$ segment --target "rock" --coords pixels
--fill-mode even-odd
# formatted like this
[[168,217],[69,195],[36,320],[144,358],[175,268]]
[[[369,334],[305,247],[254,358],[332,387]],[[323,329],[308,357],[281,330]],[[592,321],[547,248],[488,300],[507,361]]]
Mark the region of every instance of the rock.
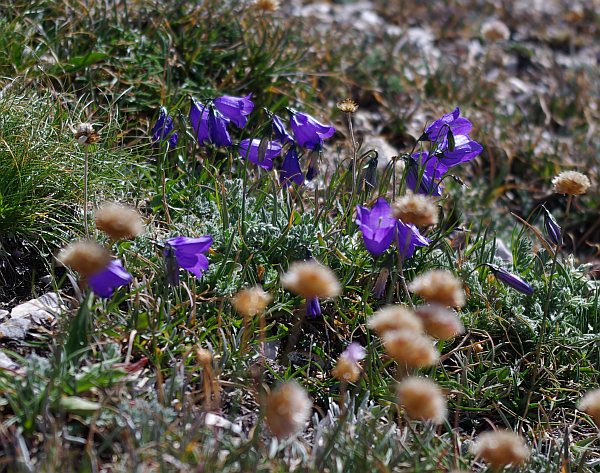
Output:
[[64,308],[57,293],[51,292],[21,304],[12,309],[10,316],[6,321],[0,324],[0,338],[19,339],[24,339],[29,331],[37,327],[52,324],[58,315]]
[[21,367],[17,363],[12,360],[4,353],[0,351],[0,369],[3,369],[15,371],[19,369]]

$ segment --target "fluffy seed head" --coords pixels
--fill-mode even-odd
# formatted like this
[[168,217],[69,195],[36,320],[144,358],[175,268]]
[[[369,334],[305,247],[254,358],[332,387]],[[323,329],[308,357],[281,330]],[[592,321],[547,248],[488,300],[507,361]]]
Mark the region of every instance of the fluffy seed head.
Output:
[[61,249],[56,258],[59,263],[76,271],[85,277],[93,275],[106,267],[111,260],[111,256],[108,250],[95,242],[82,240],[71,243]]
[[254,5],[256,9],[266,12],[274,12],[279,8],[280,4],[281,3],[277,0],[256,0]]
[[96,212],[95,219],[96,227],[105,233],[113,240],[130,239],[134,238],[144,232],[144,225],[141,217],[137,210],[131,207],[113,203],[106,203],[99,208]]
[[200,347],[199,346],[196,350],[196,358],[198,362],[201,366],[206,366],[211,364],[213,358],[212,353],[208,350],[204,348]]
[[484,23],[481,29],[481,32],[484,38],[489,41],[508,40],[510,36],[510,31],[506,24],[499,20],[494,19]]
[[358,104],[354,101],[348,98],[347,98],[337,104],[337,108],[344,113],[346,113],[351,114],[356,112],[358,108]]
[[529,456],[529,451],[522,437],[511,431],[503,430],[482,433],[472,447],[473,453],[487,462],[494,468],[501,468],[507,465],[519,465],[524,463]]
[[80,145],[89,145],[97,142],[99,138],[99,133],[95,132],[92,123],[80,123],[77,128],[75,134],[75,138]]
[[359,378],[361,372],[360,367],[357,363],[350,359],[346,356],[340,356],[337,361],[336,365],[331,372],[334,377],[340,381],[352,382],[356,382]]
[[450,271],[444,270],[432,270],[418,276],[410,283],[409,287],[410,291],[417,294],[430,302],[436,302],[447,306],[460,307],[464,305],[465,301],[465,295],[462,286],[462,281],[453,275]]
[[411,419],[431,421],[436,424],[442,424],[446,418],[447,412],[446,400],[439,386],[434,382],[426,378],[410,377],[403,380],[398,386],[398,403],[405,409],[406,413]]
[[600,427],[600,389],[596,389],[585,394],[578,404],[578,409],[589,414],[597,425]]
[[412,368],[421,368],[430,366],[434,364],[438,361],[439,355],[433,345],[432,340],[428,336],[420,334],[410,330],[395,330],[384,333],[383,338],[384,346],[388,354],[398,362]]
[[464,333],[464,327],[456,312],[448,309],[441,305],[436,304],[418,306],[415,310],[417,315],[422,322],[426,333],[435,338],[444,340],[453,338],[458,335]]
[[410,223],[419,226],[435,225],[438,221],[438,209],[431,197],[419,194],[415,194],[409,193],[395,201],[392,206],[392,210],[394,217],[399,219],[405,223]]
[[325,266],[315,261],[307,261],[293,262],[287,273],[281,275],[281,285],[293,292],[306,298],[328,298],[338,296],[341,292],[341,286],[332,270]]
[[552,183],[556,193],[571,195],[578,195],[585,194],[588,189],[591,185],[589,178],[585,175],[576,171],[564,171],[553,178]]
[[246,317],[251,317],[263,312],[267,306],[272,301],[272,297],[259,286],[254,286],[256,287],[247,288],[240,291],[232,298],[232,304],[237,312]]
[[282,384],[269,395],[266,400],[265,419],[268,426],[271,431],[276,437],[281,438],[289,436],[300,430],[308,419],[310,415],[312,404],[305,389],[292,380]]
[[392,305],[384,307],[371,316],[368,321],[368,326],[380,335],[393,330],[406,330],[421,333],[423,330],[423,323],[411,310],[404,306],[398,305]]

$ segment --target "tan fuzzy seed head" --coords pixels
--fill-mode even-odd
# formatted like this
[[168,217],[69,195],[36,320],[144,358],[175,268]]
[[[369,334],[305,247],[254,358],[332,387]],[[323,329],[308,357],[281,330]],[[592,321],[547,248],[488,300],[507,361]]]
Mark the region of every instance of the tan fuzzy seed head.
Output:
[[371,316],[368,321],[368,326],[381,336],[388,331],[397,330],[406,330],[421,333],[423,330],[423,323],[411,310],[404,306],[396,305],[384,307]]
[[251,288],[247,288],[240,291],[233,297],[231,301],[233,306],[237,312],[246,317],[251,317],[263,312],[267,306],[272,301],[272,297],[259,286],[256,286]]
[[473,445],[472,450],[475,455],[489,463],[493,468],[501,468],[507,465],[519,465],[525,463],[529,455],[529,451],[522,437],[511,431],[502,430],[482,433]]
[[95,219],[96,227],[108,235],[113,240],[132,239],[140,235],[144,230],[144,225],[141,217],[138,211],[131,207],[113,203],[105,203],[96,212]]
[[211,364],[212,362],[213,357],[212,353],[208,350],[204,348],[200,347],[199,346],[196,350],[196,358],[198,362],[201,366],[207,366]]
[[274,12],[279,9],[281,3],[277,0],[256,0],[254,5],[256,9],[266,12]]
[[343,100],[337,104],[337,108],[344,113],[346,113],[351,114],[356,112],[358,108],[358,104],[354,101],[348,98]]
[[596,424],[600,427],[600,389],[596,389],[585,394],[578,404],[578,409],[590,415]]
[[591,185],[589,178],[585,175],[576,171],[564,171],[553,178],[552,183],[554,187],[554,191],[557,193],[571,195],[578,195],[585,194]]
[[462,281],[447,270],[431,270],[416,277],[409,285],[409,290],[430,302],[435,302],[446,306],[457,307],[463,306],[465,302],[465,295],[462,286]]
[[415,194],[409,193],[395,201],[392,205],[392,212],[395,218],[399,219],[403,222],[413,224],[417,226],[425,226],[438,224],[438,209],[431,197],[419,194]]
[[422,322],[426,333],[431,336],[438,339],[445,340],[453,338],[460,334],[464,333],[464,326],[461,321],[456,312],[438,304],[420,305],[414,310]]
[[274,435],[279,438],[283,438],[291,435],[301,430],[308,419],[310,415],[312,404],[305,389],[292,380],[282,384],[272,392],[266,399],[265,414],[265,419],[269,428]]
[[439,386],[434,382],[426,378],[410,377],[399,383],[397,392],[398,396],[398,404],[404,408],[408,416],[412,419],[430,421],[438,425],[443,423],[447,415],[447,406],[446,400]]
[[56,257],[57,261],[61,264],[69,267],[84,277],[88,277],[98,272],[106,267],[111,260],[111,256],[108,250],[95,242],[82,240],[71,243],[62,249],[60,251]]
[[341,292],[341,286],[337,278],[331,269],[315,261],[293,262],[287,273],[281,275],[281,285],[292,292],[307,298],[329,298],[338,296]]
[[481,33],[486,40],[491,41],[508,40],[510,36],[510,31],[506,24],[499,20],[494,19],[484,23],[481,29]]
[[356,382],[360,377],[361,370],[359,365],[355,362],[349,359],[345,356],[340,356],[337,361],[336,365],[331,372],[334,378],[340,381],[347,382]]
[[84,145],[89,145],[97,142],[99,138],[99,134],[95,131],[91,123],[80,123],[77,128],[75,134],[75,138],[79,144]]
[[396,330],[384,333],[383,338],[384,347],[389,355],[399,363],[405,365],[410,368],[422,368],[434,365],[439,360],[439,355],[433,345],[433,340],[427,336],[408,330]]

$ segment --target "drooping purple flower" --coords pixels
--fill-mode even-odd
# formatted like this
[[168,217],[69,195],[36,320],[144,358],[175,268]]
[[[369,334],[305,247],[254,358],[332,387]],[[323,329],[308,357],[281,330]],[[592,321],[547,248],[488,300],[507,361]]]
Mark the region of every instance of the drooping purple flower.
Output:
[[254,108],[254,103],[251,101],[252,93],[244,97],[222,96],[214,100],[214,104],[218,111],[226,118],[235,124],[239,129],[244,128],[248,120],[248,116]]
[[454,149],[450,150],[447,146],[442,149],[439,148],[441,153],[440,161],[449,168],[472,160],[480,154],[483,150],[482,145],[475,141],[470,139],[468,135],[454,135]]
[[172,147],[176,147],[178,140],[178,134],[175,132],[169,135],[173,129],[173,119],[168,113],[165,107],[161,107],[159,112],[159,116],[152,130],[152,142],[155,143],[159,141],[164,141],[168,136],[168,144]]
[[293,142],[293,138],[287,131],[283,122],[279,116],[273,114],[271,115],[272,123],[272,129],[276,140],[283,144],[289,142]]
[[110,298],[116,288],[130,283],[133,279],[130,273],[125,270],[120,260],[111,260],[105,268],[98,272],[88,277],[87,282],[95,294],[102,298]]
[[310,115],[304,113],[291,110],[291,126],[295,139],[299,145],[303,148],[314,150],[322,148],[323,140],[330,138],[335,133],[335,129],[333,126],[323,124]]
[[229,120],[212,107],[203,104],[193,99],[189,116],[191,125],[196,134],[199,144],[204,145],[208,143],[212,143],[218,146],[231,146],[232,142],[227,127]]
[[[213,241],[212,236],[204,236],[197,238],[193,238],[180,236],[166,240],[164,255],[167,259],[167,266],[170,258],[174,258],[178,266],[187,270],[193,274],[198,278],[202,278],[202,273],[208,269],[209,262],[205,254],[209,249]],[[175,281],[173,275],[168,275],[169,281]]]
[[542,205],[542,208],[544,212],[544,224],[546,232],[551,243],[558,246],[561,246],[563,242],[561,228],[558,224],[554,217],[546,207]]
[[417,227],[412,224],[406,224],[399,220],[397,222],[397,241],[398,249],[403,259],[412,257],[416,248],[420,247],[429,246],[430,240],[422,235],[421,235]]
[[255,164],[267,170],[271,170],[273,167],[273,159],[281,153],[282,148],[280,144],[274,140],[267,143],[264,153],[264,157],[259,155],[260,147],[262,139],[244,139],[239,144],[238,151],[241,158],[246,159]]
[[522,279],[520,277],[509,272],[504,269],[493,264],[486,263],[486,266],[490,268],[495,277],[503,283],[512,288],[524,294],[529,295],[533,294],[534,290],[532,286],[527,283]]
[[460,110],[457,106],[454,111],[444,115],[430,124],[425,130],[420,139],[422,141],[440,142],[446,139],[449,129],[454,136],[461,135],[468,135],[472,128],[472,123],[467,119],[463,117],[460,117]]
[[319,299],[315,297],[314,298],[310,298],[306,299],[306,312],[307,318],[315,318],[321,315],[321,309],[319,301]]
[[356,342],[351,342],[340,356],[345,358],[354,363],[357,363],[366,357],[366,349]]
[[443,182],[442,180],[449,168],[435,156],[430,156],[426,150],[421,152],[413,154],[408,163],[408,169],[406,177],[406,184],[407,188],[417,193],[422,194],[436,196],[440,196],[443,188]]
[[391,207],[387,201],[383,198],[379,198],[371,209],[361,206],[357,206],[357,216],[356,221],[363,236],[363,240],[366,248],[370,253],[376,256],[382,254],[390,245],[394,237],[397,221],[392,215]]
[[292,182],[298,185],[302,185],[304,181],[304,176],[301,169],[296,148],[293,144],[285,155],[279,174],[279,179],[283,187],[288,187]]

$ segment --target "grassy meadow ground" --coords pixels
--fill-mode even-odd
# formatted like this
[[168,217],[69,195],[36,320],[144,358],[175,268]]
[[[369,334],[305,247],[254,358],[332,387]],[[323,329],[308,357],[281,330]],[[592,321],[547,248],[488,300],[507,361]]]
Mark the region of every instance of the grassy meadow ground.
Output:
[[[496,471],[473,447],[482,432],[500,428],[518,432],[531,452],[525,463],[505,468],[515,472],[600,472],[600,433],[592,416],[576,408],[584,394],[600,387],[600,220],[599,159],[600,87],[600,5],[595,1],[407,1],[337,2],[282,1],[273,12],[265,7],[274,2],[114,0],[0,0],[0,470],[14,472],[67,471],[96,472],[211,471],[402,472]],[[372,207],[380,196],[390,201],[406,193],[409,156],[426,126],[456,107],[474,124],[470,135],[484,147],[475,160],[453,168],[437,203],[439,223],[420,230],[431,242],[398,265],[394,246],[377,257],[367,252],[356,219],[356,205]],[[440,363],[414,371],[396,363],[366,321],[386,304],[420,304],[423,299],[402,287],[432,269],[447,269],[460,279],[467,300],[458,311],[465,333],[435,344]],[[96,297],[74,271],[57,264],[54,256],[68,243],[84,238],[84,161],[89,160],[89,212],[106,202],[129,204],[141,213],[146,228],[136,239],[113,241],[91,223],[91,237],[118,257],[134,279],[109,298]],[[313,181],[284,188],[275,174],[241,158],[236,146],[243,139],[258,138],[263,153],[270,127],[269,110],[286,119],[288,106],[337,128],[320,153],[304,153],[299,161],[303,171],[319,162],[319,173]],[[234,147],[200,145],[189,118],[191,96],[204,101],[224,95],[245,96],[252,93],[254,108],[244,129],[229,126]],[[306,318],[304,298],[282,287],[281,278],[293,262],[311,257],[332,269],[341,285],[340,296],[321,301],[322,317]],[[412,419],[397,401],[396,386],[409,372],[436,381],[448,403],[448,416],[440,424]],[[274,388],[291,379],[307,391],[313,406],[297,433],[277,436],[265,421]],[[167,238],[212,236],[208,268],[200,279],[182,269],[178,285],[169,285],[163,252]],[[44,323],[35,320],[24,334],[8,330],[13,307],[49,291],[60,294],[60,310]],[[261,316],[242,317],[231,300],[241,289],[259,284],[273,298]],[[367,349],[356,382],[340,382],[332,373],[340,355],[352,341]],[[592,182],[586,193],[573,198],[553,192],[552,178],[565,169],[584,172]],[[178,145],[152,144],[151,130],[163,105],[171,113]],[[501,282],[485,264],[496,264],[526,280],[535,291],[528,296]],[[564,244],[557,250],[548,240],[541,203],[551,211],[562,229]],[[100,138],[88,147],[73,136],[82,121],[92,123]],[[359,104],[355,114],[344,114],[335,104],[348,97]],[[488,22],[502,21],[510,36],[493,38]],[[380,298],[374,292],[387,282]]]

